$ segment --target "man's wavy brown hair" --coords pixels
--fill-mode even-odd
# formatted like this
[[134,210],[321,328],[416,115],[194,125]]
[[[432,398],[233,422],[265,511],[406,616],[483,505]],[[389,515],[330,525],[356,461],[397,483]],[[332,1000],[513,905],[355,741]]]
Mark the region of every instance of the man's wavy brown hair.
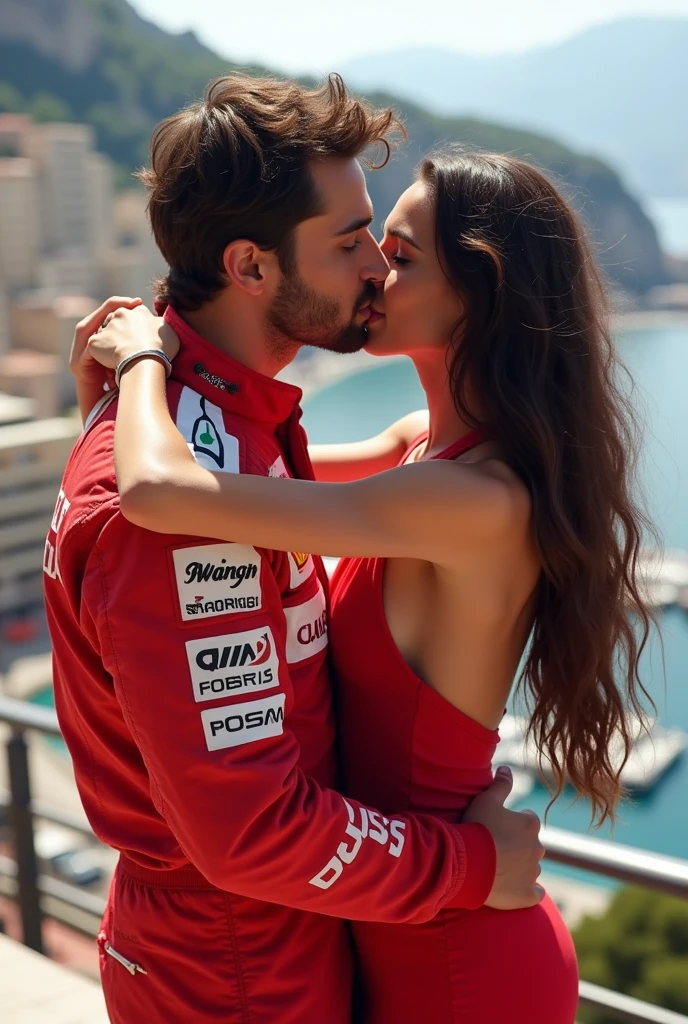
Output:
[[299,223],[324,211],[308,167],[311,162],[333,158],[364,158],[377,147],[383,157],[378,164],[368,159],[368,166],[383,166],[389,157],[391,140],[404,131],[391,109],[376,109],[350,95],[340,76],[332,73],[320,88],[309,90],[287,80],[232,74],[210,82],[203,101],[189,106],[157,125],[151,143],[151,167],[138,174],[149,190],[149,213],[155,239],[171,270],[158,282],[156,306],[160,312],[169,302],[181,311],[197,309],[227,285],[222,263],[223,250],[232,241],[243,237],[278,255],[283,271],[293,270],[293,230]]
[[620,794],[619,761],[611,752],[619,737],[627,757],[633,737],[633,718],[642,716],[647,695],[637,668],[652,620],[642,600],[637,577],[641,537],[655,534],[634,495],[639,432],[628,389],[623,385],[611,335],[605,288],[581,224],[556,187],[537,168],[507,156],[448,150],[425,159],[418,174],[435,201],[437,251],[445,273],[465,307],[450,352],[450,379],[456,406],[466,420],[477,425],[469,396],[485,416],[509,463],[526,484],[531,495],[534,533],[543,569],[535,597],[534,623],[520,681],[528,697],[531,734],[559,795],[567,778],[579,793],[590,798],[595,820],[611,819]]

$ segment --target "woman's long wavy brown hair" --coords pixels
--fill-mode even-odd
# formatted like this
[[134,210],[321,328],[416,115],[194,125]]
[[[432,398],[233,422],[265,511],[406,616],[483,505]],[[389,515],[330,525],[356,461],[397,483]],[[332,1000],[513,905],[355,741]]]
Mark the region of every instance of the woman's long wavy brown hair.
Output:
[[435,201],[437,251],[445,273],[465,306],[450,349],[450,378],[456,407],[467,422],[478,425],[470,406],[470,395],[485,413],[508,462],[531,491],[534,532],[543,568],[535,597],[534,623],[520,681],[528,698],[531,732],[558,796],[567,780],[591,800],[594,820],[612,818],[620,793],[618,743],[629,753],[635,716],[643,717],[643,703],[648,697],[637,668],[653,620],[642,601],[636,576],[642,536],[653,531],[634,494],[639,432],[628,390],[622,386],[611,336],[605,288],[584,231],[572,209],[549,179],[535,167],[507,156],[447,150],[425,159],[419,173]]

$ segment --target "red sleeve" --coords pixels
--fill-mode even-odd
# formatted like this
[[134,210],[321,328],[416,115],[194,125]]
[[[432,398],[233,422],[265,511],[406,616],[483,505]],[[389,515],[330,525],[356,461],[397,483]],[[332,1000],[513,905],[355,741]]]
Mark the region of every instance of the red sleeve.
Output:
[[391,819],[308,779],[298,768],[299,747],[289,727],[293,696],[285,652],[286,622],[269,557],[249,546],[149,533],[128,523],[117,513],[103,529],[85,571],[82,594],[84,610],[96,624],[103,661],[112,678],[123,713],[148,770],[153,800],[188,858],[213,885],[242,895],[340,917],[385,922],[423,922],[444,906],[472,908],[482,905],[494,881],[495,857],[492,837],[481,825],[451,826],[429,815],[400,815]]

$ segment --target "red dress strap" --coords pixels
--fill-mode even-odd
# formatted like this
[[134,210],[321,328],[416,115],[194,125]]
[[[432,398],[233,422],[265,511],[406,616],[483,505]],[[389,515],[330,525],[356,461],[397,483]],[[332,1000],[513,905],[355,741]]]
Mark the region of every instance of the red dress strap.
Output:
[[[491,438],[489,432],[482,428],[477,428],[464,435],[441,452],[434,456],[432,460],[452,460],[457,458]],[[426,441],[430,432],[426,430],[416,437],[403,456],[400,465],[404,464],[412,453],[422,442]]]

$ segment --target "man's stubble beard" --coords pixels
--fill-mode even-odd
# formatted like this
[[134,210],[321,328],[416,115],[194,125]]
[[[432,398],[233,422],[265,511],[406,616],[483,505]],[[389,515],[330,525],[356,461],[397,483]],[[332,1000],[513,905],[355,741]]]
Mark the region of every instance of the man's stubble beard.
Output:
[[353,317],[358,309],[375,298],[376,290],[372,282],[368,282],[358,301],[351,320],[342,328],[340,305],[335,300],[320,295],[308,286],[296,272],[284,276],[274,300],[267,313],[268,341],[274,357],[293,359],[300,346],[305,345],[339,353],[352,353],[360,351],[367,343],[367,330],[364,324],[356,324]]

